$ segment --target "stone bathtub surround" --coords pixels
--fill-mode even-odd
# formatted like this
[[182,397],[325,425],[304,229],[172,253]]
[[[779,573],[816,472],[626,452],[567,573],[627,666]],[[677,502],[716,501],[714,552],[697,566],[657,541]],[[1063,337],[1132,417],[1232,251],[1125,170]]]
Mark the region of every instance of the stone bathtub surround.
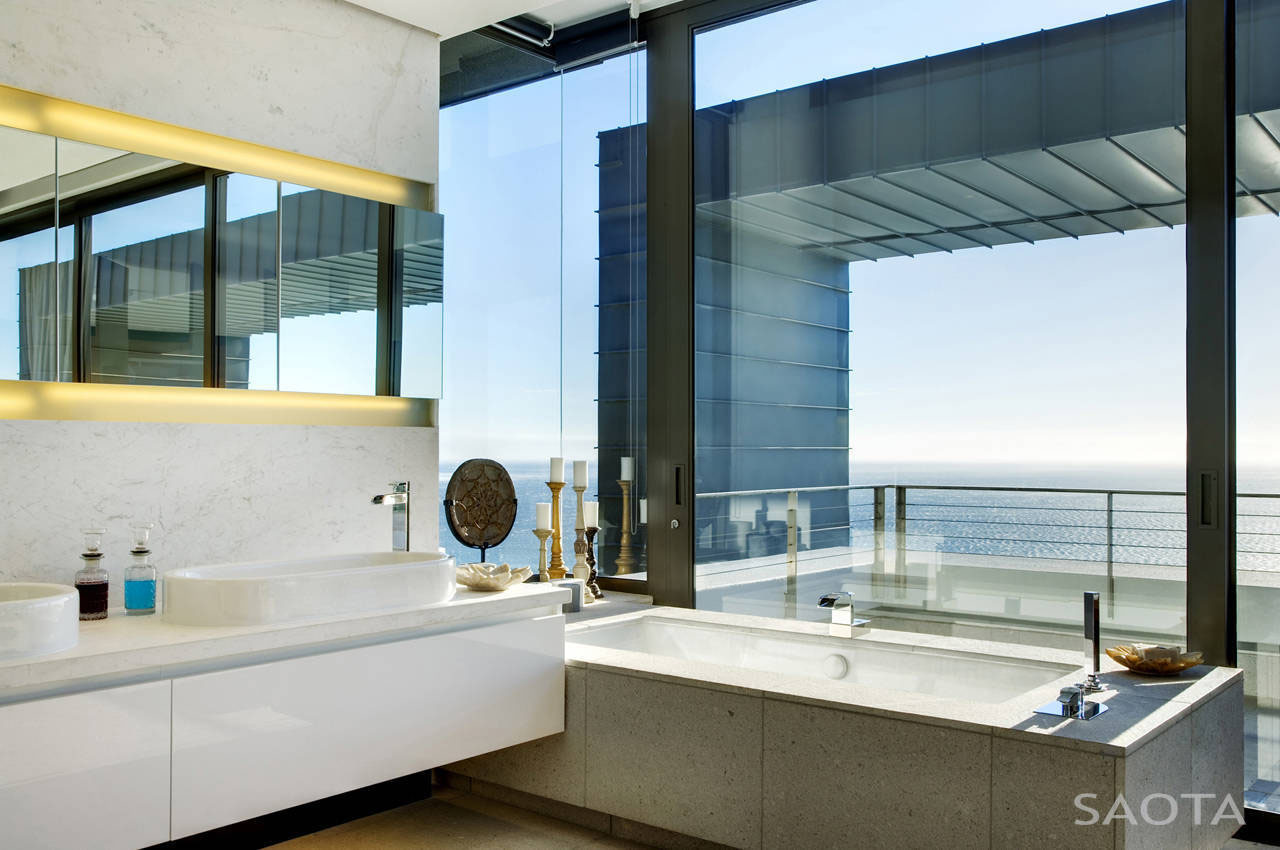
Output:
[[0,500],[15,508],[0,516],[0,581],[39,581],[69,584],[80,565],[81,528],[104,527],[104,565],[111,574],[110,607],[123,605],[123,572],[129,562],[129,525],[136,521],[156,522],[150,542],[158,571],[205,564],[389,550],[391,546],[391,509],[369,504],[393,480],[410,480],[419,505],[411,513],[412,550],[431,552],[438,547],[438,432],[436,428],[0,420]]
[[[1174,679],[1140,678],[1103,657],[1105,691],[1090,697],[1109,703],[1109,711],[1089,722],[1033,714],[1078,672],[995,706],[572,643],[574,633],[638,615],[628,614],[570,626],[566,639],[566,733],[451,765],[448,770],[472,779],[479,793],[520,793],[584,824],[612,816],[733,848],[781,848],[856,844],[868,847],[957,847],[1188,848],[1221,847],[1238,826],[1230,819],[1210,825],[1224,794],[1243,807],[1243,675],[1237,669],[1200,667]],[[932,649],[979,652],[1082,666],[1082,653],[871,629],[861,639]],[[648,616],[727,624],[741,629],[826,634],[826,625],[661,607]],[[1148,794],[1194,793],[1214,794],[1195,826],[1191,800],[1179,799],[1179,817],[1165,826],[1142,823],[1138,807]],[[1083,802],[1104,816],[1122,793],[1137,821],[1075,825],[1089,814],[1075,805],[1076,794],[1096,794]],[[1167,817],[1167,802],[1155,801],[1149,808],[1156,821]]]

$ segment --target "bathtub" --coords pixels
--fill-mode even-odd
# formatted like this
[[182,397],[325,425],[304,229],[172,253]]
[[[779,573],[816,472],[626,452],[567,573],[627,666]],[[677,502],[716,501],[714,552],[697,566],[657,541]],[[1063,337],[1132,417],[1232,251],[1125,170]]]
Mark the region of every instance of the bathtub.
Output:
[[179,625],[222,626],[264,625],[322,617],[350,615],[441,603],[453,598],[455,590],[455,560],[441,553],[386,552],[225,564],[176,569],[163,574],[163,618]]
[[474,790],[508,800],[508,787],[527,800],[550,798],[545,812],[586,809],[608,824],[632,824],[749,850],[829,847],[906,848],[1158,847],[1174,850],[1223,845],[1238,825],[1230,819],[1200,825],[1193,844],[1189,816],[1172,821],[1084,819],[1076,800],[1095,800],[1101,812],[1120,794],[1136,809],[1155,795],[1204,794],[1206,813],[1243,790],[1242,671],[1203,667],[1173,680],[1136,676],[1104,657],[1100,692],[1090,695],[1109,709],[1088,722],[1036,713],[1036,707],[1054,702],[1061,687],[1082,679],[1084,652],[876,629],[859,629],[854,637],[832,637],[825,624],[671,608],[648,608],[572,623],[566,630],[566,719],[564,736],[447,766]]
[[[823,624],[669,610],[639,613],[571,627],[565,637],[571,647],[587,647],[687,661],[713,668],[754,671],[847,685],[853,693],[891,691],[980,704],[1003,704],[1067,677],[1079,677],[1081,666],[1062,661],[1062,652],[1043,653],[1031,648],[969,642],[973,649],[956,649],[953,639],[860,629],[855,638],[830,636]],[[744,626],[743,619],[750,619],[754,625]]]

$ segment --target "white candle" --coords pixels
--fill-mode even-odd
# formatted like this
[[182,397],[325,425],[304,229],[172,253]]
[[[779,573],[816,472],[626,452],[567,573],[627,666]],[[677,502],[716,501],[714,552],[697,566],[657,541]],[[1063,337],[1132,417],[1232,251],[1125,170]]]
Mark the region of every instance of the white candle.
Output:
[[639,500],[639,520],[640,524],[647,524],[647,498],[643,498]]
[[564,472],[564,457],[552,457],[550,460],[550,472],[549,481],[553,483],[565,481]]
[[620,480],[631,481],[634,477],[634,459],[631,457],[622,457],[620,460]]
[[573,462],[573,484],[575,488],[586,488],[588,485],[588,474],[587,461],[583,460]]
[[551,503],[536,503],[536,530],[551,530]]
[[598,528],[598,513],[599,503],[594,501],[584,503],[585,526],[589,528]]

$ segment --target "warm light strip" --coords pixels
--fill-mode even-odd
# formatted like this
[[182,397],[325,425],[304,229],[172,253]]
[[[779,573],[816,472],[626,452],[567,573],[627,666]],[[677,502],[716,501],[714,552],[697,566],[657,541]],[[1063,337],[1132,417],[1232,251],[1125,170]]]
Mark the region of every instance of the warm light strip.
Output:
[[192,387],[172,387],[0,380],[0,419],[246,424],[435,427],[437,403],[432,399],[266,391]]
[[431,185],[365,169],[191,129],[0,85],[0,123],[11,127],[130,152],[136,152],[222,170],[238,172],[429,211],[433,202]]

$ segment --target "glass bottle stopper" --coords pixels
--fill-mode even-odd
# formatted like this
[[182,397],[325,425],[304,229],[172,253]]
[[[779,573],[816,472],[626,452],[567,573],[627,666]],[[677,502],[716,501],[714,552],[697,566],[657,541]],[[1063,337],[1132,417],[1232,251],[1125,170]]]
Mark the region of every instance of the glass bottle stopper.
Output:
[[102,557],[101,544],[102,536],[106,533],[106,529],[98,528],[82,529],[85,550],[81,557],[88,559],[96,559]]
[[149,535],[154,527],[154,523],[148,522],[135,523],[130,526],[133,538],[133,546],[132,551],[141,553],[149,551]]

